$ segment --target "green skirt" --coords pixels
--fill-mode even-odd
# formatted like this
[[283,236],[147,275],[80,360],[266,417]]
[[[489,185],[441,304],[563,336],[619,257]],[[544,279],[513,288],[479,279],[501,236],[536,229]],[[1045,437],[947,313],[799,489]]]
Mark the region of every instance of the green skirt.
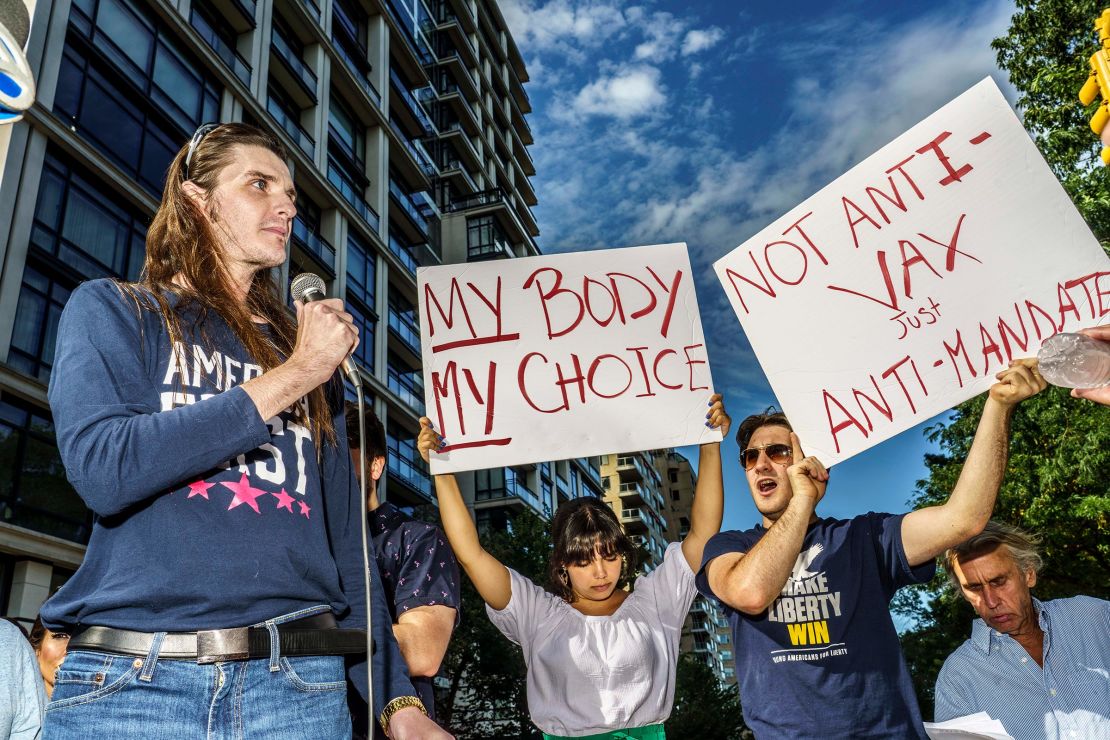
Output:
[[554,735],[544,734],[544,740],[665,740],[664,726],[660,724],[651,725],[635,728],[611,731],[609,732],[574,738]]

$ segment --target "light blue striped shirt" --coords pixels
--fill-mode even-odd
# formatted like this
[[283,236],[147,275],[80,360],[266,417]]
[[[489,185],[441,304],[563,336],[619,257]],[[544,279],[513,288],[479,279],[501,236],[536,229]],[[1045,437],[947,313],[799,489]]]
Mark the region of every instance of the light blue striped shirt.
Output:
[[982,619],[974,620],[971,637],[947,658],[935,684],[936,722],[984,711],[1001,722],[1014,739],[1110,740],[1110,602],[1086,596],[1042,602],[1032,599],[1044,634],[1043,671],[1016,640],[987,626]]

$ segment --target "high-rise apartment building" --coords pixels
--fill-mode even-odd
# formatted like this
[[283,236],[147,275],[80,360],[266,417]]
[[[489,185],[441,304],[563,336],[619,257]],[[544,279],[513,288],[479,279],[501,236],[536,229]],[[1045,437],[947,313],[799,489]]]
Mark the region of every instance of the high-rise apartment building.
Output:
[[[684,624],[679,652],[694,654],[711,668],[723,685],[735,684],[735,661],[730,626],[721,609],[715,602],[698,594]],[[665,504],[661,512],[666,524],[666,540],[679,542],[689,531],[697,475],[687,458],[673,450],[656,450],[653,454],[653,464],[659,475]]]
[[[137,279],[143,260],[145,230],[159,202],[164,172],[175,151],[203,121],[246,121],[275,132],[286,144],[299,197],[282,283],[303,270],[319,274],[355,317],[362,337],[355,354],[371,403],[386,425],[389,453],[383,496],[401,505],[434,504],[430,478],[414,446],[418,417],[424,413],[416,282],[418,265],[537,255],[530,143],[526,68],[494,0],[38,0],[29,47],[39,100],[12,132],[0,187],[0,588],[0,613],[28,618],[80,562],[92,518],[67,482],[56,447],[47,399],[57,321],[71,291],[83,280],[102,277]],[[596,458],[471,473],[460,480],[483,520],[497,521],[506,508],[529,506],[540,513],[575,495],[601,494]]]
[[652,452],[641,451],[607,455],[602,457],[601,471],[605,502],[612,508],[625,532],[647,555],[643,567],[650,571],[661,564],[668,541],[665,521],[662,514],[665,504],[660,474],[652,463]]

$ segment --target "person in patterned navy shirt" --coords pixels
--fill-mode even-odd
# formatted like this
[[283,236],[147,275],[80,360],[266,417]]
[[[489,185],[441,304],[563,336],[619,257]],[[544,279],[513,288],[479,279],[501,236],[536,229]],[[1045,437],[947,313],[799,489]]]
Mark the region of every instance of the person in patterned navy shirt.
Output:
[[[433,678],[438,672],[460,613],[461,603],[459,569],[456,558],[439,527],[415,519],[388,502],[381,503],[377,495],[377,484],[385,469],[387,451],[384,427],[372,409],[368,411],[365,421],[367,441],[365,445],[370,533],[383,587],[393,620],[393,630],[409,668],[411,680],[430,715],[434,718]],[[348,403],[346,419],[349,445],[356,474],[359,469],[359,430],[357,406]]]

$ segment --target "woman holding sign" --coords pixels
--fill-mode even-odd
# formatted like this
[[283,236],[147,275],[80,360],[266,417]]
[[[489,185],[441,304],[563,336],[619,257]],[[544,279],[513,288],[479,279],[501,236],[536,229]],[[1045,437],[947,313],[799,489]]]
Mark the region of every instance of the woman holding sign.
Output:
[[[675,688],[675,675],[682,624],[695,595],[694,575],[700,566],[704,545],[720,529],[723,509],[723,489],[719,441],[700,445],[698,477],[688,536],[667,548],[663,563],[650,574],[637,578],[632,591],[628,562],[634,548],[609,506],[591,497],[574,499],[559,506],[552,523],[553,544],[546,591],[498,561],[482,547],[474,524],[453,475],[436,475],[435,482],[443,528],[458,559],[485,602],[490,618],[505,636],[522,647],[528,671],[527,690],[530,718],[548,739],[575,737],[663,739],[663,723],[670,714]],[[444,445],[428,418],[422,418],[418,447],[425,460]],[[730,421],[719,394],[710,398],[706,424],[727,434]]]

